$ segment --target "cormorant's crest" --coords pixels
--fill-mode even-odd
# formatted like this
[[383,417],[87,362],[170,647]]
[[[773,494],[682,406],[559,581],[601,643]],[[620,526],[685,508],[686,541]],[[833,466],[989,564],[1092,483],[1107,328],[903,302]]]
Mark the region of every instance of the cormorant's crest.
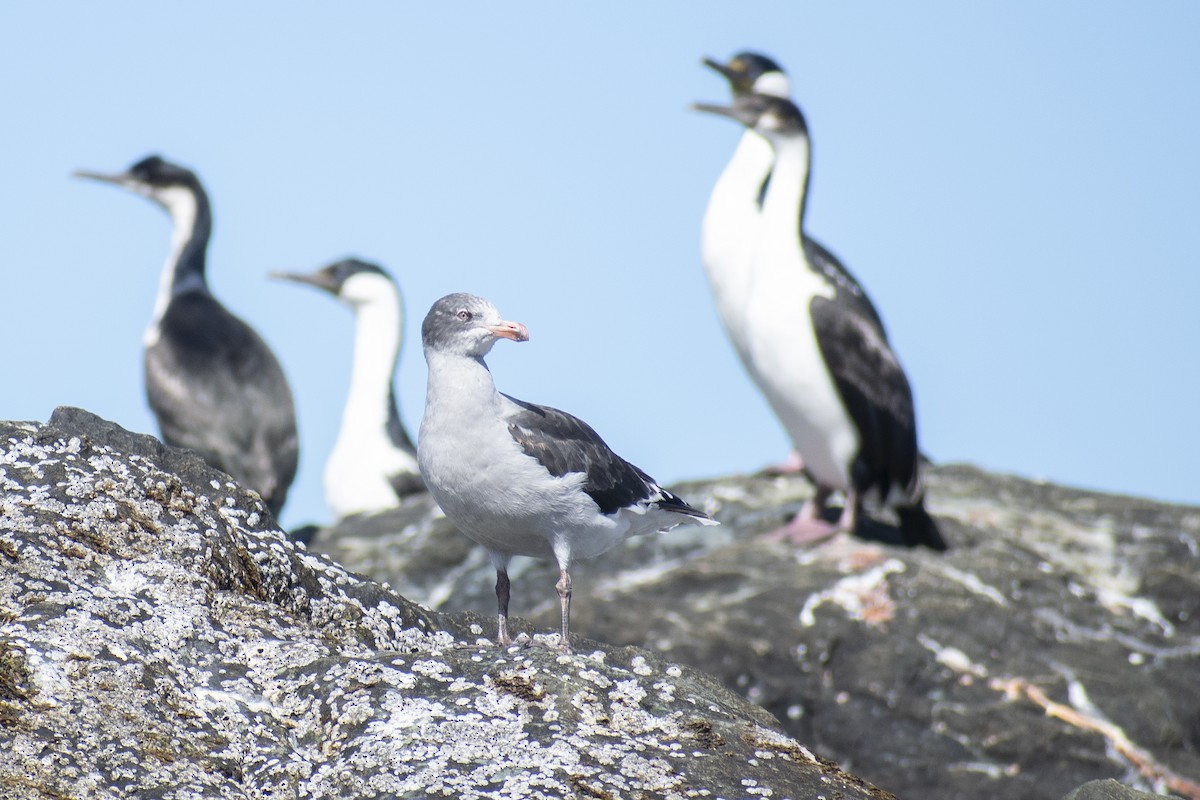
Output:
[[742,51],[733,56],[728,65],[731,70],[746,76],[747,82],[751,84],[765,73],[774,72],[784,73],[783,69],[776,61],[765,55],[751,51]]
[[382,267],[355,257],[349,257],[330,264],[322,269],[339,287],[352,276],[365,273],[380,275],[390,281],[394,279]]
[[749,128],[756,129],[763,133],[776,132],[808,134],[807,124],[802,112],[796,105],[786,98],[765,94],[743,94],[736,97],[731,105],[725,106],[701,103],[693,104],[694,109],[733,118]]
[[[389,291],[399,298],[399,291],[392,276],[380,266],[354,257],[347,257],[322,267],[311,273],[295,273],[284,271],[273,272],[272,277],[279,278],[316,287],[337,297],[353,307],[370,301],[382,292]],[[345,294],[349,282],[358,275],[377,276],[387,283],[383,285],[371,280],[366,288],[350,288],[349,294]]]
[[788,78],[777,62],[767,56],[750,51],[743,51],[734,55],[727,64],[708,58],[704,58],[704,63],[721,74],[728,81],[735,96],[740,96],[755,93],[764,93],[782,97],[788,96],[790,89]]
[[758,94],[745,98],[739,99],[739,102],[752,101],[761,109],[758,124],[763,129],[793,133],[802,132],[806,135],[808,130],[806,120],[800,108],[790,100],[786,98],[763,94]]
[[127,172],[130,177],[149,186],[156,187],[162,187],[174,185],[183,185],[195,188],[199,188],[199,181],[196,175],[190,170],[177,164],[167,161],[157,154],[153,154],[139,161],[130,167]]

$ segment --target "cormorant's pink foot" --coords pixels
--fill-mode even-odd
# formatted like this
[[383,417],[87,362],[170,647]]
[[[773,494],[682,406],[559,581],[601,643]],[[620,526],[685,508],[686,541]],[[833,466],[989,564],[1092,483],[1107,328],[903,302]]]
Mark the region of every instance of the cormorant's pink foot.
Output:
[[851,492],[836,524],[828,522],[822,518],[831,490],[822,488],[817,490],[814,498],[806,502],[797,515],[786,525],[765,535],[764,538],[770,541],[781,541],[786,540],[798,546],[809,546],[830,538],[843,531],[853,531],[857,523],[858,502],[855,494]]
[[840,532],[840,528],[836,525],[805,514],[803,510],[786,525],[766,534],[762,537],[769,541],[788,541],[795,545],[806,546],[816,544],[832,537]]

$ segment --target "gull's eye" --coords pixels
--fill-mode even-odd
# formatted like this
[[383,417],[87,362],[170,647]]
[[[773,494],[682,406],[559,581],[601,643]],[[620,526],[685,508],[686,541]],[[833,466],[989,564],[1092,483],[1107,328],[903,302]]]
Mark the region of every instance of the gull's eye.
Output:
[[457,317],[462,321],[467,321],[471,320],[473,316],[472,313],[465,309],[462,309],[457,312]]

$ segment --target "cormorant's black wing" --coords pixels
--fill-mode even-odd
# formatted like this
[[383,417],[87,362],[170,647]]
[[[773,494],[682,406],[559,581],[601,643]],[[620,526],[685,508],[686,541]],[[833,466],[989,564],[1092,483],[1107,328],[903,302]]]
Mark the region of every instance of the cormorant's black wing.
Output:
[[860,432],[861,450],[852,469],[852,480],[861,491],[876,486],[884,498],[893,484],[905,490],[914,485],[919,463],[914,406],[910,384],[901,366],[879,328],[852,305],[844,302],[841,296],[833,300],[818,295],[811,302],[811,315],[819,348],[844,406]]
[[146,392],[166,443],[196,450],[206,461],[260,494],[275,513],[281,509],[297,469],[298,443],[292,394],[280,365],[266,344],[250,327],[229,312],[207,292],[195,291],[174,296],[159,323],[159,339],[145,351]]
[[803,241],[806,256],[809,262],[834,285],[839,295],[839,299],[843,299],[877,327],[884,341],[887,342],[887,334],[881,317],[865,290],[856,278],[831,251],[815,240],[805,235]]

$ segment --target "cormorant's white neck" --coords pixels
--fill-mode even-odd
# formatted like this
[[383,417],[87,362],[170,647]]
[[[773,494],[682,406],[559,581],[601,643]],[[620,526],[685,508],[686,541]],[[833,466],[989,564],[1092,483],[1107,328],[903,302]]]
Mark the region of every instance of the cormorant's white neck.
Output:
[[397,493],[392,479],[400,475],[416,475],[418,467],[405,433],[399,443],[390,435],[389,426],[395,407],[393,384],[402,338],[403,310],[395,286],[386,277],[364,273],[350,277],[339,291],[338,298],[351,307],[355,314],[355,339],[350,384],[338,436],[323,473],[326,497],[332,510],[339,518],[355,513],[372,513],[397,505]]
[[[358,430],[364,436],[384,436],[393,400],[392,388],[401,344],[403,319],[399,301],[390,283],[367,302],[355,303],[355,334],[353,359],[349,391],[343,414],[340,438]],[[382,283],[387,279],[375,278]]]
[[775,152],[775,161],[762,209],[764,229],[774,231],[790,230],[796,241],[801,240],[810,172],[810,146],[807,136],[774,136],[771,141]]
[[752,129],[746,129],[743,134],[729,162],[716,183],[718,187],[727,182],[736,185],[736,190],[741,197],[748,194],[754,198],[756,205],[759,199],[758,195],[764,182],[771,173],[775,157],[772,145],[769,141]]
[[753,90],[755,94],[772,96],[786,99],[791,96],[790,80],[783,72],[771,71],[760,75],[754,82]]
[[720,175],[710,196],[701,227],[701,256],[720,320],[729,333],[735,348],[745,362],[746,356],[743,328],[747,311],[746,302],[750,286],[750,271],[761,215],[760,203],[762,188],[770,175],[775,156],[770,142],[754,130],[746,128],[727,165]]
[[197,289],[207,291],[205,272],[206,249],[211,232],[211,217],[206,201],[189,188],[176,186],[154,189],[150,197],[165,208],[173,222],[170,251],[162,270],[150,329],[147,333],[147,343],[156,338],[158,325],[173,296]]

